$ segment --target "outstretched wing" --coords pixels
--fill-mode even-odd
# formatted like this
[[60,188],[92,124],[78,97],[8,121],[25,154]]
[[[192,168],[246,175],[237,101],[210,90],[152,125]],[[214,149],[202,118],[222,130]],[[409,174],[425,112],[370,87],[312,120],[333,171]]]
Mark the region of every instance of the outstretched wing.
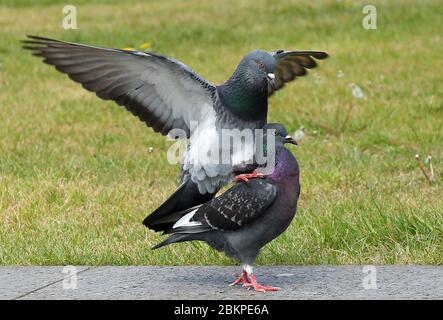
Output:
[[274,73],[275,77],[275,81],[274,86],[268,86],[268,96],[270,96],[276,91],[282,88],[286,83],[291,81],[298,77],[304,76],[307,72],[307,69],[315,68],[317,65],[314,59],[322,60],[328,57],[328,54],[324,52],[314,51],[287,51],[279,50],[272,53],[273,57],[277,60],[276,68]]
[[59,71],[67,74],[73,80],[82,84],[85,89],[95,92],[97,96],[105,100],[112,100],[125,107],[157,132],[166,135],[172,129],[178,128],[184,130],[189,138],[190,121],[204,119],[213,109],[213,103],[215,87],[204,80],[183,63],[158,54],[127,50],[111,49],[66,42],[35,36],[28,36],[31,40],[24,40],[24,48],[33,51],[34,55],[43,57],[45,63],[52,65]]
[[198,208],[188,213],[175,223],[173,227],[168,233],[193,233],[214,230],[233,231],[249,224],[262,215],[275,199],[277,194],[277,186],[267,179],[254,179],[246,183],[241,183],[237,184],[224,193]]

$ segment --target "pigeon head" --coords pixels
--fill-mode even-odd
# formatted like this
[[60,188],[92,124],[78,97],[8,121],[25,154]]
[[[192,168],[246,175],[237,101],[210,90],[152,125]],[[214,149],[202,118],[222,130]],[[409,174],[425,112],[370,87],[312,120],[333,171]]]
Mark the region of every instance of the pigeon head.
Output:
[[264,170],[263,174],[270,175],[274,178],[278,178],[285,175],[285,170],[288,169],[290,174],[295,174],[293,166],[292,154],[283,146],[288,143],[297,145],[296,141],[289,135],[285,127],[278,123],[268,123],[263,128],[263,139],[261,144],[260,138],[256,140],[256,159],[258,163],[260,163],[261,170]]
[[268,103],[268,87],[274,85],[274,72],[277,61],[270,53],[261,50],[257,50],[248,54],[242,59],[231,77],[224,83],[217,88],[221,102],[232,112],[244,120],[249,121],[261,121],[265,122],[267,117]]
[[289,135],[286,129],[282,124],[276,123],[268,123],[263,127],[264,133],[264,139],[265,145],[267,145],[267,141],[272,137],[275,141],[275,148],[277,149],[282,148],[284,144],[288,143],[292,144],[297,145],[297,143],[294,138],[293,139],[291,135]]
[[[297,143],[288,133],[286,129],[283,125],[276,123],[271,123],[264,126],[264,129],[267,129],[267,133],[265,135],[265,139],[269,139],[268,135],[271,134],[275,139],[275,151],[273,165],[273,170],[269,177],[277,181],[286,180],[289,178],[289,183],[291,183],[293,177],[299,175],[298,166],[294,157],[288,149],[284,148],[284,144],[288,143],[297,145]],[[268,153],[268,157],[273,155]]]
[[246,55],[241,61],[237,69],[246,69],[249,77],[249,80],[255,82],[262,84],[266,80],[267,85],[274,86],[274,81],[275,77],[274,73],[276,66],[277,61],[271,54],[265,51],[261,50],[256,50]]

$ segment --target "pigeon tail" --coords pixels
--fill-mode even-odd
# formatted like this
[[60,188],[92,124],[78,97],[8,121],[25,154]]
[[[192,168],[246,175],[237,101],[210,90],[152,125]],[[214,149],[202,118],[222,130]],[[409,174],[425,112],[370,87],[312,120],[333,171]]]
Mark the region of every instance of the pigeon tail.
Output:
[[173,243],[183,242],[185,241],[198,240],[193,237],[195,235],[189,234],[173,234],[165,240],[152,247],[151,250],[154,250]]
[[157,232],[169,230],[175,222],[188,212],[190,208],[203,204],[211,200],[215,194],[205,193],[207,194],[200,194],[197,184],[189,179],[181,184],[177,190],[161,205],[148,216],[144,219],[143,224],[147,227]]

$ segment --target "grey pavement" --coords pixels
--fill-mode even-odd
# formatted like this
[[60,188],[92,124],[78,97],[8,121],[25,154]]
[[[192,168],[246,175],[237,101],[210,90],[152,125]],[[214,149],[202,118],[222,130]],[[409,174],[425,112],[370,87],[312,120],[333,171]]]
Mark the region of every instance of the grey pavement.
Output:
[[255,273],[262,284],[281,287],[281,291],[265,293],[249,291],[240,286],[228,287],[233,278],[233,274],[239,271],[240,267],[204,266],[133,266],[129,267],[121,266],[90,267],[84,266],[69,267],[57,266],[46,267],[40,266],[30,266],[12,267],[0,267],[0,299],[213,299],[217,300],[228,299],[443,299],[443,266],[289,266],[255,267]]

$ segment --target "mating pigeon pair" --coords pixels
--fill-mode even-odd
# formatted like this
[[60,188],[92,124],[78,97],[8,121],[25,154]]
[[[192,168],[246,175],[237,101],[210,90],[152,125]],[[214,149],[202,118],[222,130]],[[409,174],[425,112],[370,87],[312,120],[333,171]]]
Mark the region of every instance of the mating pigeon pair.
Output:
[[[180,130],[189,141],[184,157],[181,173],[181,183],[177,191],[146,219],[143,224],[156,231],[170,230],[176,222],[171,221],[171,217],[184,212],[188,209],[211,201],[218,190],[231,181],[234,175],[242,173],[244,163],[253,163],[254,152],[244,152],[244,149],[254,150],[249,146],[241,145],[236,148],[220,143],[220,132],[224,129],[262,129],[266,124],[268,108],[268,97],[281,88],[288,82],[306,74],[306,70],[316,66],[315,59],[323,59],[327,57],[327,53],[315,51],[286,51],[280,50],[269,53],[265,51],[253,51],[244,57],[231,77],[223,84],[215,86],[206,81],[181,62],[155,53],[103,48],[72,43],[29,35],[29,39],[24,41],[25,47],[61,72],[66,73],[73,80],[82,84],[85,89],[95,92],[97,96],[105,100],[112,100],[125,107],[157,132],[166,135],[172,130]],[[209,153],[213,145],[219,145],[219,152],[226,152],[231,156],[225,163],[202,162],[199,155]],[[260,182],[252,182],[260,189]],[[253,174],[244,178],[257,176]],[[197,131],[193,128],[197,124]]]
[[243,271],[231,285],[242,284],[247,288],[253,288],[257,291],[275,291],[280,288],[260,285],[253,272],[252,266],[262,246],[274,239],[288,227],[296,212],[297,203],[300,192],[298,163],[292,153],[282,146],[286,143],[296,144],[295,140],[290,136],[281,124],[268,124],[266,131],[275,137],[274,155],[267,151],[267,159],[273,157],[275,161],[273,172],[263,177],[250,180],[238,183],[222,194],[206,203],[169,216],[167,221],[173,223],[172,227],[164,230],[164,234],[173,234],[168,238],[153,248],[156,249],[169,244],[179,242],[197,240],[203,241],[214,248],[241,262],[243,266]]

